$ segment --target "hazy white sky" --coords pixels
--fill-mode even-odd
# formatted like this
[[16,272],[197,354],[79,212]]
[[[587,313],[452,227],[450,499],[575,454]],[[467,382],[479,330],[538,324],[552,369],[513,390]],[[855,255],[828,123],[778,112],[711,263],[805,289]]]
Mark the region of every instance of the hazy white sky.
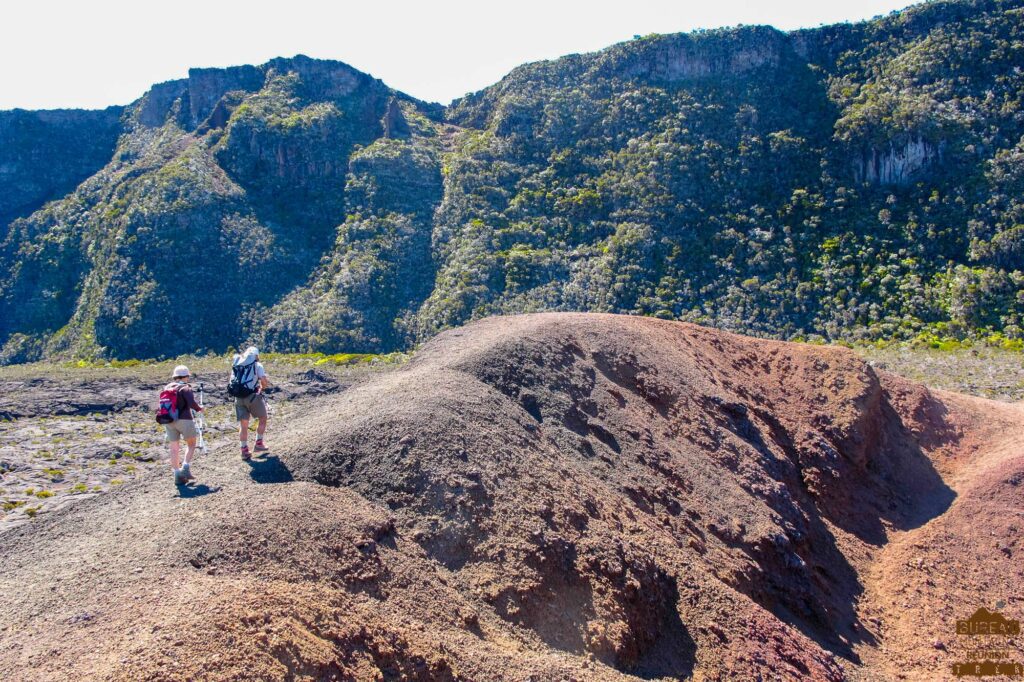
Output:
[[701,2],[674,0],[509,0],[499,3],[485,0],[324,2],[305,0],[174,0],[170,2],[99,0],[22,0],[0,5],[0,109],[77,107],[94,108],[134,101],[154,83],[186,76],[188,68],[262,63],[275,56],[307,55],[344,61],[415,97],[443,103],[491,84],[520,63],[596,50],[639,34],[666,33],[741,24],[768,24],[785,29],[864,19],[907,6],[910,0],[705,0]]

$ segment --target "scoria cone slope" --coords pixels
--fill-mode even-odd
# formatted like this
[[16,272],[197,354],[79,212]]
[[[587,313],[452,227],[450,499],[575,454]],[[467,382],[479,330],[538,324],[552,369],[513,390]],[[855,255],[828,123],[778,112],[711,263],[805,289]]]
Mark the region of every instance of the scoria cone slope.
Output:
[[[0,551],[0,671],[40,679],[73,671],[98,678],[329,679],[884,679],[901,673],[932,680],[947,676],[949,655],[913,634],[942,628],[988,601],[984,586],[1000,575],[1006,589],[1021,585],[1008,554],[970,541],[963,518],[998,489],[1000,504],[1020,504],[1020,488],[999,482],[1023,468],[1005,435],[1022,424],[1019,407],[931,392],[875,371],[847,350],[751,339],[681,323],[612,315],[544,314],[484,320],[437,336],[406,367],[307,405],[307,415],[281,428],[274,455],[247,476],[231,447],[212,452],[200,474],[216,493],[181,500],[161,477],[79,505],[19,531]],[[948,569],[907,576],[904,554],[926,535],[936,543],[926,560],[940,567],[945,547],[974,551],[986,560],[970,576]],[[1004,524],[995,528],[1012,555],[1013,532]],[[904,590],[916,595],[918,610],[901,609]]]

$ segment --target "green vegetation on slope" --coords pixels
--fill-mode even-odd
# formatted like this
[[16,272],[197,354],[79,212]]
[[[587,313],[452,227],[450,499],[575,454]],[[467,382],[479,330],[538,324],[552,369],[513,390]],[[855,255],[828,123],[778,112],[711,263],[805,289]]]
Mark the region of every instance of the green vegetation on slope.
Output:
[[378,352],[407,348],[438,331],[481,316],[542,310],[610,311],[695,321],[754,334],[810,340],[873,341],[933,335],[943,338],[1024,338],[1024,1],[952,0],[926,3],[873,21],[785,33],[763,26],[644,37],[599,52],[521,66],[497,84],[442,109],[403,96],[345,65],[298,57],[257,66],[193,71],[188,79],[159,85],[126,112],[122,138],[109,164],[68,196],[9,224],[0,254],[12,267],[0,279],[0,362],[49,356],[149,357],[228,348],[246,337],[283,351]]

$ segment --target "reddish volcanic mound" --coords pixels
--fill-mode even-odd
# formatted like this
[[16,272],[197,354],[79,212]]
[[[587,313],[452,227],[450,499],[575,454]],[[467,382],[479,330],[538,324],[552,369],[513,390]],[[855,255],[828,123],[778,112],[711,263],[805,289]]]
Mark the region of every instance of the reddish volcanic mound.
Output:
[[[1023,416],[1019,407],[929,391],[874,371],[850,351],[747,338],[682,323],[613,315],[543,314],[488,319],[435,337],[405,367],[306,406],[306,416],[283,427],[273,456],[249,472],[229,447],[211,454],[204,478],[218,493],[180,500],[161,476],[7,534],[0,552],[0,675],[49,680],[54,674],[133,679],[817,679],[945,679],[956,657],[955,622],[1002,597],[1007,617],[1019,617],[1021,570],[1015,560],[1024,464],[1016,447]],[[984,516],[985,535],[971,525]]]

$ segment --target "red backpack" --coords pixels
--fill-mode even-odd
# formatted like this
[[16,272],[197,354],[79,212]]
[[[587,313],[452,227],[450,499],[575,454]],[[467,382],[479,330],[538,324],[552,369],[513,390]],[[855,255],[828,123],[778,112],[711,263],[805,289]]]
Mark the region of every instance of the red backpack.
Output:
[[168,424],[177,420],[179,416],[178,401],[178,392],[182,385],[181,383],[173,383],[168,385],[160,392],[159,403],[155,417],[157,423],[162,424]]

